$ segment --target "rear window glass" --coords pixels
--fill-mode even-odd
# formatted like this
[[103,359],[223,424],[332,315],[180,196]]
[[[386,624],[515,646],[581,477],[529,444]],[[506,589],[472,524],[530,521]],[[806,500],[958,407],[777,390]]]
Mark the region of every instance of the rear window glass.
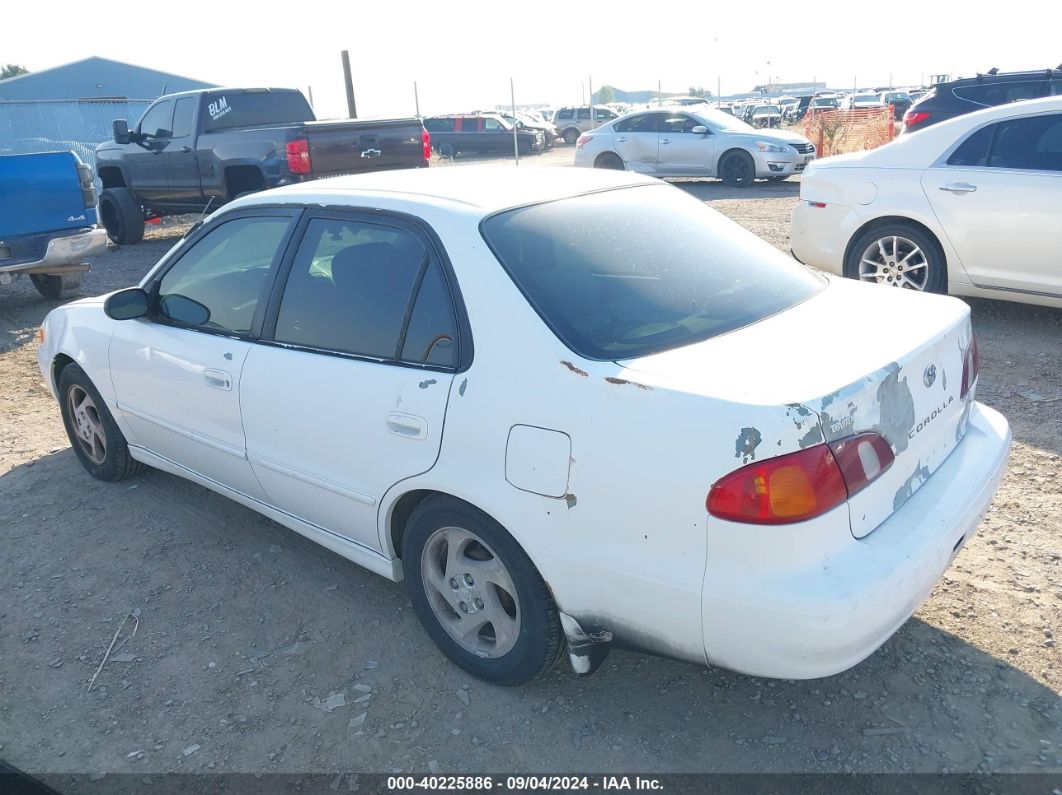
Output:
[[282,92],[225,93],[213,94],[206,96],[205,131],[210,131],[246,127],[313,121],[315,115],[300,92]]
[[826,281],[679,189],[662,185],[608,191],[505,211],[482,221],[482,234],[505,269],[548,326],[571,349],[585,358],[600,360],[633,358],[701,341],[751,324],[800,303],[822,289]]

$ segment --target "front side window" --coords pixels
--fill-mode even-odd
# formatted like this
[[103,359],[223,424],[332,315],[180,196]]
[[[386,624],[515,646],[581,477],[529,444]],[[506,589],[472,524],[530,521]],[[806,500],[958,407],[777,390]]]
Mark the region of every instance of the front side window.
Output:
[[486,132],[500,132],[505,130],[502,124],[496,119],[490,118],[485,118],[483,121],[483,130]]
[[174,101],[168,100],[155,104],[147,110],[141,120],[139,130],[141,134],[158,138],[170,138]]
[[696,120],[685,114],[670,114],[664,119],[662,132],[669,133],[690,133],[695,126],[703,126]]
[[679,189],[663,185],[649,185],[581,196],[500,212],[482,221],[481,232],[495,255],[542,319],[568,347],[585,358],[600,360],[633,358],[694,343],[749,325],[802,302],[822,289],[826,281]]
[[[451,364],[454,349],[453,312],[451,302],[448,321],[439,306],[442,302],[425,296],[437,287],[431,274],[429,252],[419,238],[402,228],[345,219],[315,219],[310,222],[295,257],[279,309],[274,338],[279,342],[388,360],[400,359],[433,364]],[[409,342],[403,345],[403,329],[410,314],[409,332],[405,335]],[[449,303],[449,293],[443,284],[442,290]]]
[[245,217],[225,222],[191,244],[189,248],[163,276],[158,287],[157,311],[162,318],[184,325],[215,331],[240,335],[249,333],[256,307],[266,283],[270,269],[282,254],[282,245],[292,221],[286,217]]

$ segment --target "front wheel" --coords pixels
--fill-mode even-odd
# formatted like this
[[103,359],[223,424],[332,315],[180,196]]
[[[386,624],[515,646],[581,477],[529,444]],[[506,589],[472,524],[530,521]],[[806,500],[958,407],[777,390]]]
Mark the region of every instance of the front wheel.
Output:
[[911,224],[893,223],[873,228],[863,233],[850,245],[844,268],[844,275],[849,278],[917,291],[945,294],[947,290],[947,276],[945,259],[938,243],[922,230]]
[[72,273],[52,274],[30,274],[31,283],[43,297],[49,300],[61,300],[73,297],[81,288],[81,272]]
[[732,187],[748,187],[753,183],[755,176],[755,164],[751,155],[743,151],[734,151],[725,155],[719,166],[719,173],[725,185]]
[[130,456],[126,441],[101,396],[83,370],[77,364],[69,364],[60,372],[57,388],[64,425],[73,449],[86,470],[96,478],[107,481],[119,481],[140,473],[145,467]]
[[453,662],[476,677],[501,685],[521,685],[552,667],[564,645],[557,609],[544,582],[525,552],[497,522],[471,506],[448,497],[434,497],[422,502],[412,513],[406,527],[402,549],[406,581],[415,612],[430,637]]

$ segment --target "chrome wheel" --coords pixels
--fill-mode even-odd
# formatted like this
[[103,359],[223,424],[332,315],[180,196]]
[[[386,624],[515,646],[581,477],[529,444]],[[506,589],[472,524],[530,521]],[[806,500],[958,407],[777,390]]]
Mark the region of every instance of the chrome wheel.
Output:
[[461,647],[482,658],[499,658],[512,650],[520,635],[521,615],[516,588],[504,563],[482,539],[465,529],[450,526],[438,529],[427,539],[421,558],[421,574],[430,606],[440,625]]
[[929,277],[929,261],[920,247],[910,239],[896,235],[890,235],[872,242],[861,255],[858,268],[858,275],[860,280],[920,291],[925,291]]
[[85,453],[94,464],[99,465],[104,463],[107,451],[105,431],[98,411],[91,396],[80,386],[75,384],[70,387],[67,394],[67,400],[70,416],[74,427],[75,437]]

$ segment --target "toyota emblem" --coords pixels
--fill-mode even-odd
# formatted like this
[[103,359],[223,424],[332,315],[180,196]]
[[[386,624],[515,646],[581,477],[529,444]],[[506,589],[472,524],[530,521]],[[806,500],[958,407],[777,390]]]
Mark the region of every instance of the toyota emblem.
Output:
[[924,370],[923,379],[926,387],[930,387],[934,384],[936,377],[936,366],[931,364]]

